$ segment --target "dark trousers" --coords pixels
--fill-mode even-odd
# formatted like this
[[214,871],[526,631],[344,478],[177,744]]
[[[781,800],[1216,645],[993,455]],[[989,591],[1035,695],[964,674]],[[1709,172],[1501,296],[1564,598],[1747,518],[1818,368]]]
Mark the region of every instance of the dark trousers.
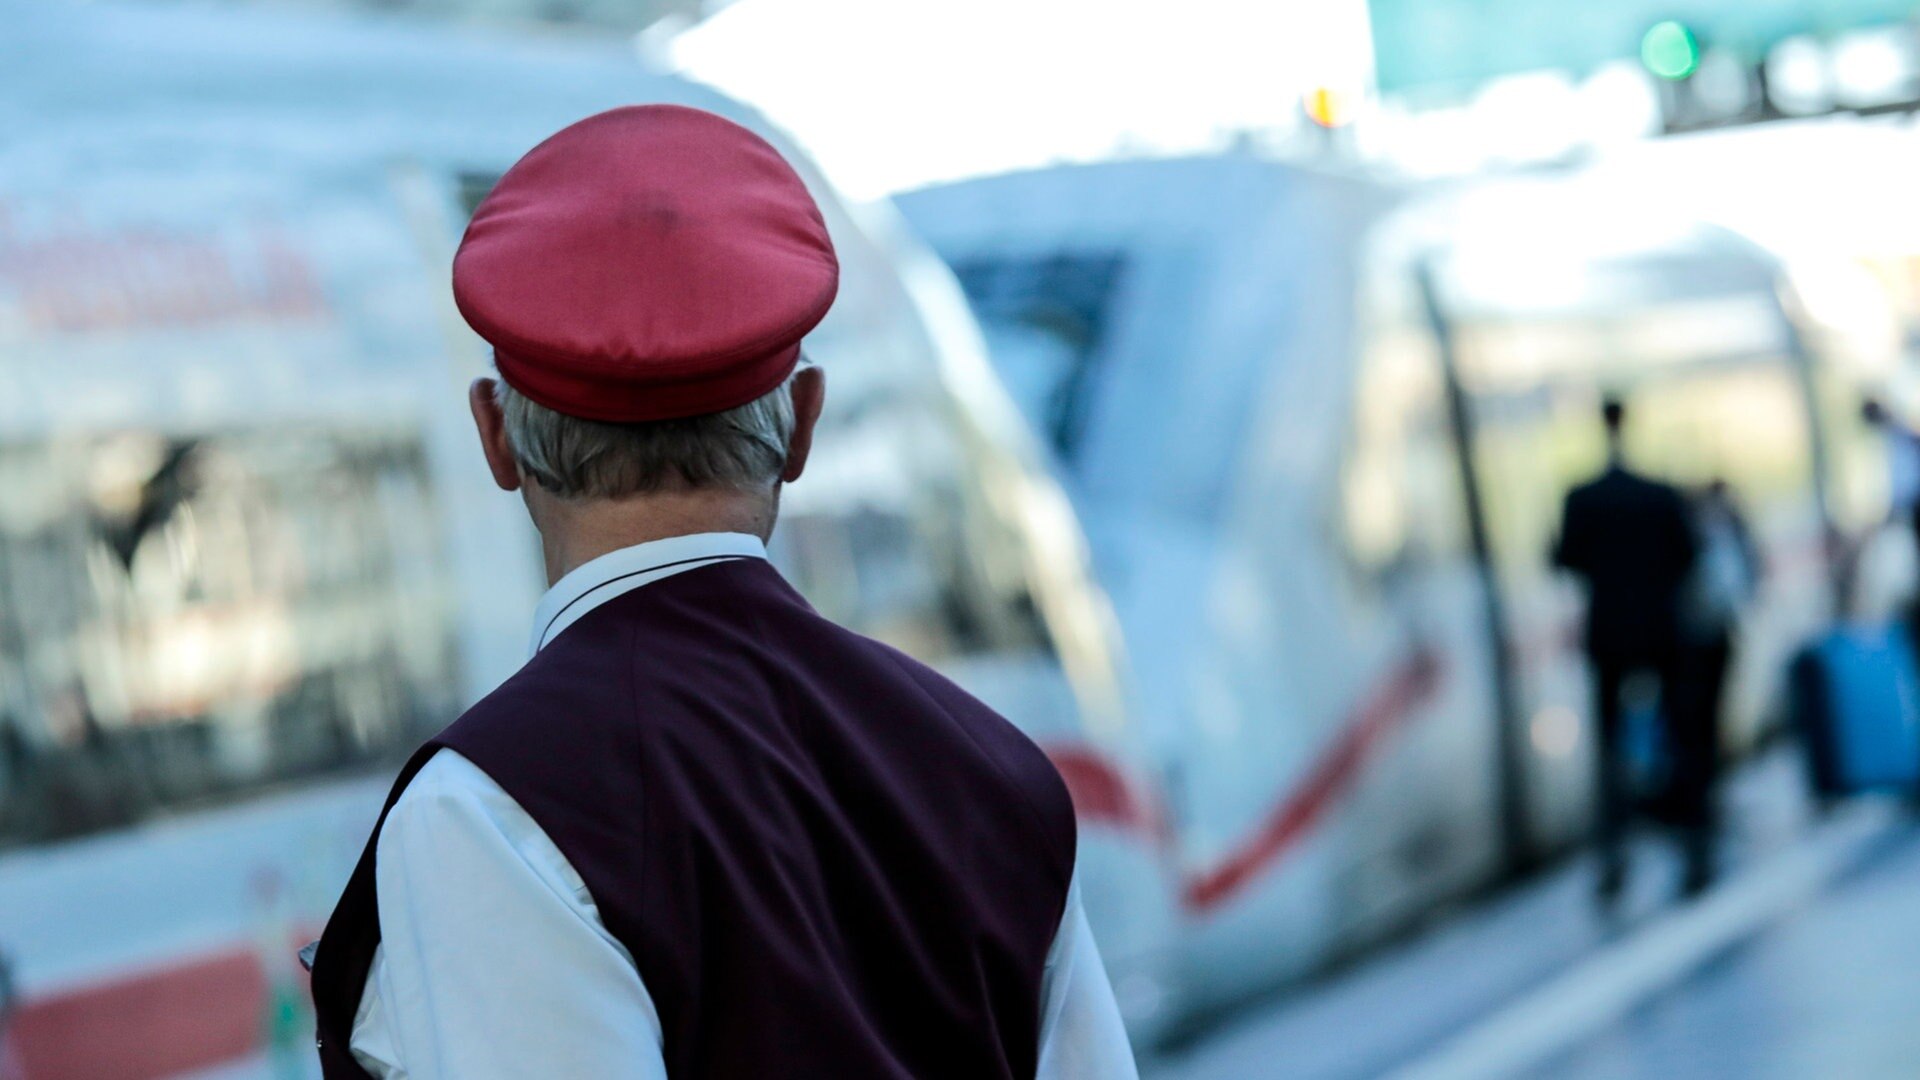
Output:
[[1712,875],[1714,846],[1718,828],[1716,793],[1721,752],[1720,737],[1722,708],[1733,647],[1729,636],[1723,633],[1715,638],[1687,646],[1683,653],[1683,712],[1676,715],[1670,736],[1674,751],[1673,795],[1676,824],[1681,830],[1687,858],[1687,871],[1690,887],[1703,886]]
[[1659,795],[1663,811],[1682,832],[1688,888],[1702,887],[1711,876],[1714,829],[1713,791],[1718,763],[1718,715],[1730,651],[1724,638],[1709,646],[1694,646],[1636,654],[1591,653],[1599,736],[1595,758],[1596,840],[1602,862],[1603,891],[1613,891],[1624,876],[1626,833],[1636,810],[1636,794],[1631,788],[1624,753],[1622,688],[1630,677],[1643,672],[1657,681],[1661,707],[1661,735],[1670,769],[1668,789]]
[[1917,549],[1920,549],[1920,500],[1918,500],[1908,510],[1913,536]]
[[[1910,605],[1906,615],[1916,653],[1916,659],[1920,661],[1920,592],[1910,598]],[[1913,541],[1915,542],[1916,554],[1920,556],[1920,500],[1909,510]]]

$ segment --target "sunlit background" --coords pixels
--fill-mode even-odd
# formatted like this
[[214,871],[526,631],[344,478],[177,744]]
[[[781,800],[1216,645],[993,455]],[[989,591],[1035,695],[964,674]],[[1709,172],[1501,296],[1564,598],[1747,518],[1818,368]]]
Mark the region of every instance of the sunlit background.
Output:
[[[1188,0],[230,0],[0,0],[0,935],[0,1080],[314,1076],[305,978],[293,954],[325,921],[399,760],[520,664],[543,577],[525,516],[480,468],[461,398],[490,357],[452,309],[447,266],[468,214],[515,158],[559,126],[613,105],[669,101],[720,111],[775,140],[820,200],[844,266],[840,301],[807,345],[832,378],[816,462],[785,498],[774,560],[823,613],[929,661],[1020,725],[1060,768],[1081,819],[1080,886],[1147,1077],[1906,1077],[1916,1073],[1920,879],[1920,690],[1911,637],[1920,415],[1920,12],[1910,0]],[[1724,481],[1754,552],[1730,615],[1714,887],[1689,893],[1671,810],[1675,704],[1647,678],[1629,680],[1621,746],[1639,814],[1620,903],[1595,905],[1595,693],[1581,645],[1582,589],[1553,565],[1565,494],[1608,464],[1599,404],[1626,401],[1625,464],[1694,499]],[[1884,401],[1894,425],[1865,423],[1864,399]]]

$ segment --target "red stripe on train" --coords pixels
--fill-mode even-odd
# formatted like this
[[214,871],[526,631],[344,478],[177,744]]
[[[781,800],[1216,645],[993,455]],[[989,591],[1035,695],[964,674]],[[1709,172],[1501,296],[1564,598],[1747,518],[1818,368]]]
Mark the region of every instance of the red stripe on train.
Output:
[[1157,845],[1167,840],[1164,817],[1159,802],[1144,784],[1122,772],[1120,766],[1085,744],[1055,744],[1044,747],[1045,752],[1067,786],[1077,816],[1080,820],[1142,835]]
[[260,1050],[266,1021],[267,978],[254,949],[238,947],[114,981],[24,1002],[8,1019],[5,1033],[26,1080],[148,1080],[216,1066]]
[[[1412,655],[1354,711],[1299,785],[1238,845],[1214,866],[1184,873],[1180,885],[1181,904],[1192,912],[1205,912],[1223,904],[1280,861],[1342,795],[1351,789],[1380,740],[1432,697],[1442,672],[1436,654],[1423,650]],[[1146,842],[1166,852],[1175,842],[1156,794],[1112,760],[1083,745],[1053,745],[1045,749],[1060,772],[1082,820],[1138,835]]]

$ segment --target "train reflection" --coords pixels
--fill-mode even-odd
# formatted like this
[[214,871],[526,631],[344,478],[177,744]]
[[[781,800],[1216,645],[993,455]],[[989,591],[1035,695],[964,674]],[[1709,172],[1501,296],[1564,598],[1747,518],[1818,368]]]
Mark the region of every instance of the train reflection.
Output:
[[366,760],[417,735],[453,706],[450,587],[436,557],[443,538],[417,432],[342,427],[163,436],[152,432],[62,436],[0,449],[0,483],[10,495],[0,516],[0,641],[4,641],[7,763],[0,829],[13,842],[43,841],[131,822],[162,808],[177,808]]

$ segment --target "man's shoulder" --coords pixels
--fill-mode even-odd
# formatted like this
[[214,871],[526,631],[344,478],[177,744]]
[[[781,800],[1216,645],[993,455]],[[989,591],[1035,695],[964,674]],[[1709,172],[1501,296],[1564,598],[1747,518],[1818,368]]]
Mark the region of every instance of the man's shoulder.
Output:
[[467,709],[449,728],[505,721],[530,714],[550,714],[563,705],[570,713],[597,705],[614,704],[624,696],[619,670],[624,666],[621,655],[605,651],[584,654],[563,644],[564,638],[541,650],[519,669]]
[[842,634],[870,648],[910,681],[959,731],[961,737],[991,763],[1004,782],[1033,808],[1045,842],[1070,874],[1075,858],[1077,823],[1068,789],[1051,760],[1038,744],[1010,720],[939,670],[887,644],[841,629]]
[[381,829],[382,844],[389,834],[415,832],[430,835],[454,819],[500,823],[506,809],[518,810],[499,783],[475,763],[455,750],[438,746],[413,775],[388,812]]
[[[490,776],[523,772],[514,762],[537,751],[550,756],[564,748],[567,755],[616,752],[618,742],[631,738],[629,718],[634,715],[631,680],[622,670],[626,666],[616,654],[600,651],[582,653],[554,642],[467,709],[431,741],[433,745],[454,750]],[[437,754],[422,770],[436,768]]]
[[719,698],[734,700],[754,686],[768,687],[775,678],[774,663],[783,653],[844,646],[859,637],[805,608],[802,623],[795,626],[787,615],[772,620],[752,602],[723,603],[723,596],[675,595],[677,577],[612,600],[558,634],[508,678],[474,704],[441,733],[442,744],[514,737],[530,725],[557,740],[630,739],[637,727],[676,722],[683,712],[699,712]]
[[1567,496],[1569,502],[1683,502],[1684,498],[1679,489],[1671,484],[1621,467],[1613,467],[1573,488]]
[[1688,513],[1688,497],[1679,487],[1671,483],[1650,477],[1633,476],[1637,484],[1635,490],[1637,498],[1666,517],[1678,516],[1685,517]]
[[910,756],[957,764],[960,759],[974,759],[1006,786],[1001,789],[1032,805],[1040,819],[1049,844],[1070,871],[1073,862],[1074,818],[1066,786],[1044,752],[1024,731],[948,674],[896,646],[839,624],[801,603],[762,608],[758,629],[772,663],[768,669],[783,705],[818,714],[878,714],[886,719],[875,727],[889,731],[888,742],[924,751]]
[[1564,502],[1568,510],[1577,511],[1612,499],[1618,491],[1616,470],[1608,470],[1592,476],[1568,489]]

